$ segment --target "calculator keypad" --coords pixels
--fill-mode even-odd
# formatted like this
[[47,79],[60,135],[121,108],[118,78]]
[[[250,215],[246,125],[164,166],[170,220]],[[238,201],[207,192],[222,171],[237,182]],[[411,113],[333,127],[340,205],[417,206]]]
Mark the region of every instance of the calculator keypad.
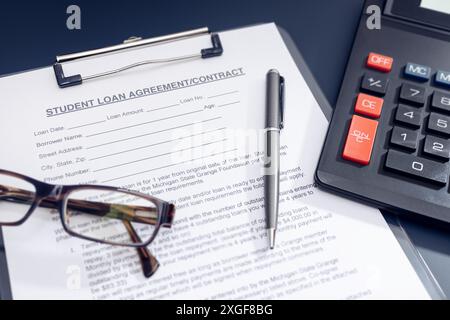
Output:
[[384,101],[382,98],[377,97],[362,93],[361,92],[358,96],[355,106],[355,113],[361,114],[370,117],[375,118],[379,118],[381,113]]
[[444,71],[441,70],[437,71],[435,80],[437,84],[438,84],[444,87],[450,88],[450,72],[448,71]]
[[[447,185],[450,175],[447,164],[450,158],[450,107],[450,92],[442,90],[431,90],[427,83],[431,78],[432,69],[427,66],[410,62],[403,68],[405,78],[411,81],[404,81],[395,88],[389,88],[389,74],[394,60],[390,57],[370,52],[366,66],[377,71],[366,71],[361,82],[361,92],[357,96],[354,113],[359,115],[353,115],[342,156],[345,159],[363,165],[369,165],[372,156],[378,157],[383,155],[379,154],[371,155],[377,133],[378,121],[383,111],[383,104],[387,103],[383,98],[389,90],[398,90],[394,107],[387,112],[393,112],[393,122],[382,126],[379,130],[386,130],[388,135],[387,153],[385,153],[384,167],[390,171],[440,186]],[[438,76],[443,84],[447,79],[447,74],[436,70],[436,85]]]
[[429,154],[427,155],[435,156],[444,160],[446,160],[450,159],[450,141],[446,139],[441,138],[430,135],[427,135],[425,139],[424,146],[424,153]]
[[[426,112],[428,96],[426,86],[418,85],[404,82],[401,86],[398,99],[402,102],[398,106],[395,112],[395,123],[402,125],[393,128],[390,140],[390,147],[386,157],[385,168],[438,185],[446,185],[450,177],[446,163],[450,157],[450,141],[446,138],[450,136],[450,117],[444,114],[450,112],[450,93],[434,90],[431,100],[429,113],[424,131],[420,130],[426,118],[422,115]],[[431,77],[431,68],[413,63],[408,63],[405,68],[405,77],[419,81],[428,81]],[[421,133],[425,135],[421,149],[419,142]]]
[[390,143],[395,145],[409,150],[414,151],[417,149],[418,139],[418,131],[408,129],[401,127],[394,127],[393,131],[392,131]]
[[421,127],[422,119],[422,110],[418,108],[402,104],[399,104],[397,110],[396,109],[395,121],[401,124],[409,126],[416,128],[420,128]]
[[447,136],[449,136],[450,134],[450,117],[436,113],[432,112],[429,117],[428,126],[428,130]]
[[368,72],[363,78],[361,85],[361,89],[364,91],[374,94],[383,96],[384,94],[385,96],[388,86],[388,78],[386,75],[378,74],[372,72]]
[[414,156],[394,150],[389,150],[387,154],[386,163],[386,167],[393,170],[410,175],[411,175],[424,180],[441,185],[445,185],[448,180],[447,167],[443,164]]
[[377,53],[371,52],[368,56],[366,64],[368,68],[371,68],[379,71],[386,72],[390,72],[392,68],[393,62],[393,58],[388,56],[382,55]]
[[343,158],[363,165],[367,165],[370,161],[371,156],[376,134],[378,123],[377,121],[354,115],[351,122],[345,145],[343,154]]
[[405,75],[408,77],[418,81],[427,81],[430,79],[431,73],[431,68],[427,66],[417,64],[409,62],[406,66],[405,69]]
[[400,93],[400,100],[405,101],[403,102],[410,103],[419,105],[423,105],[425,102],[425,88],[423,87],[418,86],[405,83],[405,84],[402,85]]
[[432,100],[431,105],[433,109],[436,109],[436,111],[450,112],[450,93],[446,93],[438,91],[435,91]]

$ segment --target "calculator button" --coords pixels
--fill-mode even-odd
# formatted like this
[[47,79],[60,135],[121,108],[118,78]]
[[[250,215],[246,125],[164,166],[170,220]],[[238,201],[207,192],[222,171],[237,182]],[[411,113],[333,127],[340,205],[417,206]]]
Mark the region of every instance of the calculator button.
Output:
[[376,97],[362,93],[359,93],[355,106],[355,112],[364,115],[375,118],[379,118],[380,116],[384,100],[382,98]]
[[433,155],[446,160],[450,159],[450,142],[449,140],[436,137],[428,135],[425,139],[424,148],[424,153],[426,153],[430,155]]
[[392,130],[391,141],[390,139],[391,144],[413,151],[417,150],[418,137],[418,133],[419,132],[408,129],[400,127],[396,127]]
[[390,169],[404,173],[433,182],[437,183],[442,185],[447,183],[448,176],[447,171],[447,166],[444,164],[426,159],[421,158],[394,150],[389,150],[387,154],[386,163],[386,167]]
[[450,117],[446,116],[436,113],[431,113],[429,117],[428,124],[428,129],[432,131],[440,133],[446,135],[450,135]]
[[421,109],[416,108],[401,104],[399,104],[396,113],[395,118],[396,122],[397,122],[409,125],[416,128],[420,128],[422,120],[422,113]]
[[349,131],[347,137],[346,142],[343,153],[343,158],[360,164],[365,165],[369,164],[372,152],[374,142],[376,134],[378,123],[377,121],[369,119],[355,115],[353,115]]
[[390,72],[392,68],[393,60],[393,58],[379,54],[371,52],[368,57],[367,62],[367,67],[378,70],[384,72]]
[[403,84],[401,88],[400,95],[400,99],[404,101],[416,104],[423,105],[425,102],[425,88],[423,87],[418,86],[409,84]]
[[413,63],[407,63],[406,67],[405,68],[405,72],[404,72],[407,77],[412,78],[416,80],[422,81],[426,81],[430,79],[431,73],[431,69],[430,67],[417,64]]
[[384,95],[386,93],[388,85],[388,78],[384,75],[372,73],[367,73],[363,78],[361,86],[362,89],[366,91],[380,95]]
[[445,86],[450,87],[450,72],[446,71],[439,71],[436,73],[436,77],[435,79],[436,83]]
[[444,111],[450,112],[450,92],[449,94],[437,91],[435,91],[433,95],[431,107],[436,109]]

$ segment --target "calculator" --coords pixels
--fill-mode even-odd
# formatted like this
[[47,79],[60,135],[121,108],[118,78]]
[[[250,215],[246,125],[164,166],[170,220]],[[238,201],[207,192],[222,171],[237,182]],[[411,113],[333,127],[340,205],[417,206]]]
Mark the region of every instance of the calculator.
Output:
[[[450,1],[418,0],[371,0],[365,2],[363,11],[345,74],[316,172],[316,180],[319,186],[392,212],[414,214],[450,223]],[[370,23],[376,8],[381,9],[380,28],[373,28]]]

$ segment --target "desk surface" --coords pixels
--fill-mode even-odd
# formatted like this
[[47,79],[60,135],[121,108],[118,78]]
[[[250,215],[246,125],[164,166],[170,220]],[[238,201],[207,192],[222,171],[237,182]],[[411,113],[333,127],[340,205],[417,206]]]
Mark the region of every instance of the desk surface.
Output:
[[[0,38],[3,44],[0,54],[0,75],[53,64],[55,55],[85,50],[117,43],[133,35],[148,37],[190,29],[202,26],[208,26],[213,30],[221,30],[263,22],[274,21],[290,33],[303,55],[329,102],[334,106],[339,90],[341,81],[361,12],[363,0],[281,0],[248,0],[242,1],[230,0],[212,1],[208,0],[174,1],[161,0],[147,1],[132,0],[119,3],[108,1],[77,1],[82,13],[82,31],[69,31],[66,27],[66,9],[72,2],[64,0],[57,3],[52,1],[31,3],[23,1],[16,1],[3,4],[0,13]],[[450,297],[450,235],[445,230],[418,222],[402,219],[405,229],[434,274],[446,295]]]

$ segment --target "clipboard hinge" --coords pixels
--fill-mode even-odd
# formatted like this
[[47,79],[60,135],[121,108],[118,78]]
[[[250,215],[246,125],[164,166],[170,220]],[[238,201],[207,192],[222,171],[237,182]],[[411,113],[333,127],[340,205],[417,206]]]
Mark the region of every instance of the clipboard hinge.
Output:
[[202,58],[207,58],[214,57],[222,55],[223,51],[223,48],[218,34],[211,34],[211,38],[212,46],[211,48],[203,49],[201,51]]
[[[139,37],[130,37],[121,44],[114,46],[61,56],[56,56],[56,61],[53,67],[57,83],[60,88],[65,88],[82,84],[84,81],[119,73],[129,69],[148,64],[166,63],[199,58],[204,59],[223,55],[223,47],[219,35],[216,33],[209,33],[208,27],[197,29],[159,37],[147,39],[143,39]],[[201,35],[210,34],[212,46],[209,48],[201,49],[200,53],[163,59],[156,59],[143,61],[127,65],[117,69],[111,70],[96,74],[85,76],[84,77],[80,74],[65,76],[62,63],[67,61],[71,61],[79,59],[136,47],[153,44],[157,44]]]
[[71,76],[65,77],[63,69],[61,64],[56,62],[53,66],[54,71],[55,75],[58,85],[60,88],[64,88],[81,84],[82,82],[82,78],[80,74]]

